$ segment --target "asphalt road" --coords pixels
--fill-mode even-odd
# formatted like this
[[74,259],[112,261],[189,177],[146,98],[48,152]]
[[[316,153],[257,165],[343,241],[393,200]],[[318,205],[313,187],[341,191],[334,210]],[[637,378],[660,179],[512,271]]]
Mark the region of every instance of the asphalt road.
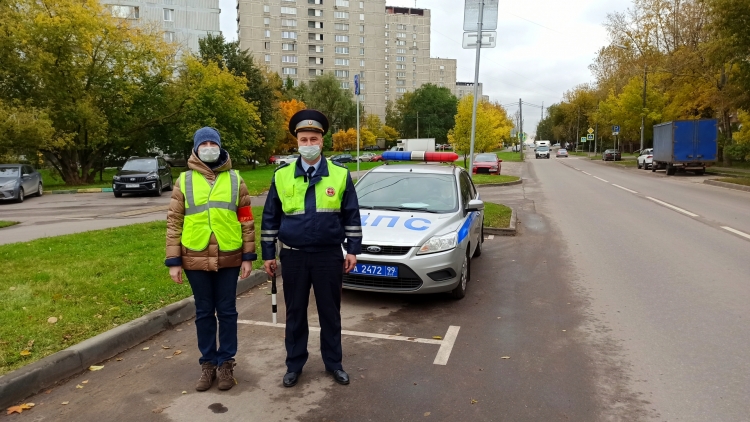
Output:
[[[338,386],[323,371],[316,333],[310,333],[310,358],[298,386],[287,390],[280,385],[284,370],[283,328],[250,323],[271,321],[268,286],[253,289],[238,301],[241,323],[236,387],[229,392],[192,390],[199,373],[193,325],[185,323],[109,361],[103,370],[83,374],[29,400],[37,404],[30,415],[37,421],[198,421],[202,420],[323,421],[600,421],[604,420],[717,421],[747,421],[750,374],[746,352],[749,345],[750,240],[720,227],[746,230],[741,215],[746,215],[750,194],[697,185],[687,178],[666,179],[658,174],[582,160],[528,160],[523,185],[501,188],[481,187],[482,198],[513,205],[520,218],[519,236],[487,238],[483,255],[472,261],[472,274],[466,298],[456,302],[442,295],[404,296],[343,291],[343,329],[354,332],[343,336],[344,364],[352,379],[351,386]],[[444,365],[434,363],[445,352],[443,344],[429,344],[435,335],[447,338],[452,326],[459,329]],[[648,196],[698,216],[693,217],[652,200]],[[312,298],[310,326],[318,326]],[[715,207],[702,199],[706,194],[714,198]],[[408,339],[379,338],[385,334]],[[613,182],[636,193],[612,186]]]

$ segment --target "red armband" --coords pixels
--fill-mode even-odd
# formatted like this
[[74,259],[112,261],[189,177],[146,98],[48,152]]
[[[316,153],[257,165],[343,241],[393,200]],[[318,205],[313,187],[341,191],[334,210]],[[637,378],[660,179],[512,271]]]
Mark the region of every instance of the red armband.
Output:
[[250,206],[244,206],[246,207],[241,207],[239,208],[237,213],[238,217],[238,221],[243,222],[253,221],[254,220],[251,208]]

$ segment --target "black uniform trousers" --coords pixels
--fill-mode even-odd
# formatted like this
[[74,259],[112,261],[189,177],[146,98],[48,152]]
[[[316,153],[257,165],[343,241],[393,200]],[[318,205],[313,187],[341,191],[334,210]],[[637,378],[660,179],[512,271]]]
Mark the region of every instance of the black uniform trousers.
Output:
[[321,251],[311,252],[289,249],[281,249],[280,256],[286,312],[286,322],[285,343],[287,354],[286,363],[288,372],[300,373],[308,358],[307,346],[309,334],[307,313],[311,285],[313,288],[321,327],[320,340],[322,357],[326,370],[333,371],[342,369],[341,322],[340,314],[344,259],[340,245]]

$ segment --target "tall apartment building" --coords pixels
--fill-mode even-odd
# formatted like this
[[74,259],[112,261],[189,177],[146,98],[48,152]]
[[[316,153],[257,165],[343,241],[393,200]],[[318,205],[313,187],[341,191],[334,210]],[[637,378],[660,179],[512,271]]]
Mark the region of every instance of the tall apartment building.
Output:
[[[474,94],[474,82],[456,82],[456,96],[459,100],[465,96]],[[478,84],[478,97],[483,98],[482,91],[483,93],[483,85],[480,81]]]
[[[430,36],[430,10],[387,6],[383,0],[238,0],[238,37],[241,48],[250,51],[258,63],[264,64],[284,78],[289,77],[297,84],[307,82],[324,73],[333,72],[340,81],[342,89],[353,89],[353,78],[356,73],[360,75],[361,100],[367,113],[375,113],[384,119],[386,102],[395,100],[403,94],[431,81]],[[446,63],[443,76],[446,86],[455,85],[455,60],[453,65]],[[435,76],[439,79],[439,65]],[[453,79],[449,84],[450,71]]]
[[198,53],[198,40],[205,37],[209,34],[220,34],[220,16],[219,0],[158,0],[154,1],[140,0],[101,0],[102,4],[108,6],[113,16],[125,19],[134,20],[143,25],[155,25],[164,30],[164,36],[167,41],[178,43],[193,52]]
[[457,59],[434,58],[430,58],[430,71],[429,82],[441,87],[445,87],[449,89],[453,95],[456,95]]

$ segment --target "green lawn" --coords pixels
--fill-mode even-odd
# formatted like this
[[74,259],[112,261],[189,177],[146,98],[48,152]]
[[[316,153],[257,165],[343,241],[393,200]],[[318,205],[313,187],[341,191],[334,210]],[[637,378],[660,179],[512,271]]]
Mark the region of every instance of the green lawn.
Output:
[[499,158],[505,162],[522,162],[521,153],[518,152],[500,151],[495,151]]
[[750,186],[750,178],[719,178],[721,179],[716,179],[716,180],[721,182],[730,183],[747,186]]
[[[155,310],[192,295],[189,284],[178,285],[172,282],[164,265],[166,222],[160,221],[70,235],[38,239],[33,241],[0,246],[0,292],[0,322],[0,375],[51,354]],[[262,207],[253,207],[256,224],[256,238],[259,244]],[[54,315],[59,321],[53,325],[46,321]],[[261,267],[262,260],[254,263],[255,268]],[[21,356],[23,350],[28,350],[31,355]]]
[[633,159],[628,160],[626,159],[627,160],[616,161],[612,162],[614,163],[621,166],[628,167],[637,167],[637,160],[633,160]]
[[10,221],[4,221],[0,220],[0,228],[2,228],[12,226],[18,224],[18,222]]
[[508,228],[510,224],[512,209],[504,205],[485,202],[485,218],[484,223],[485,227],[502,228]]
[[476,174],[475,174],[472,177],[475,185],[503,183],[511,182],[519,180],[520,178],[515,176],[503,175]]

